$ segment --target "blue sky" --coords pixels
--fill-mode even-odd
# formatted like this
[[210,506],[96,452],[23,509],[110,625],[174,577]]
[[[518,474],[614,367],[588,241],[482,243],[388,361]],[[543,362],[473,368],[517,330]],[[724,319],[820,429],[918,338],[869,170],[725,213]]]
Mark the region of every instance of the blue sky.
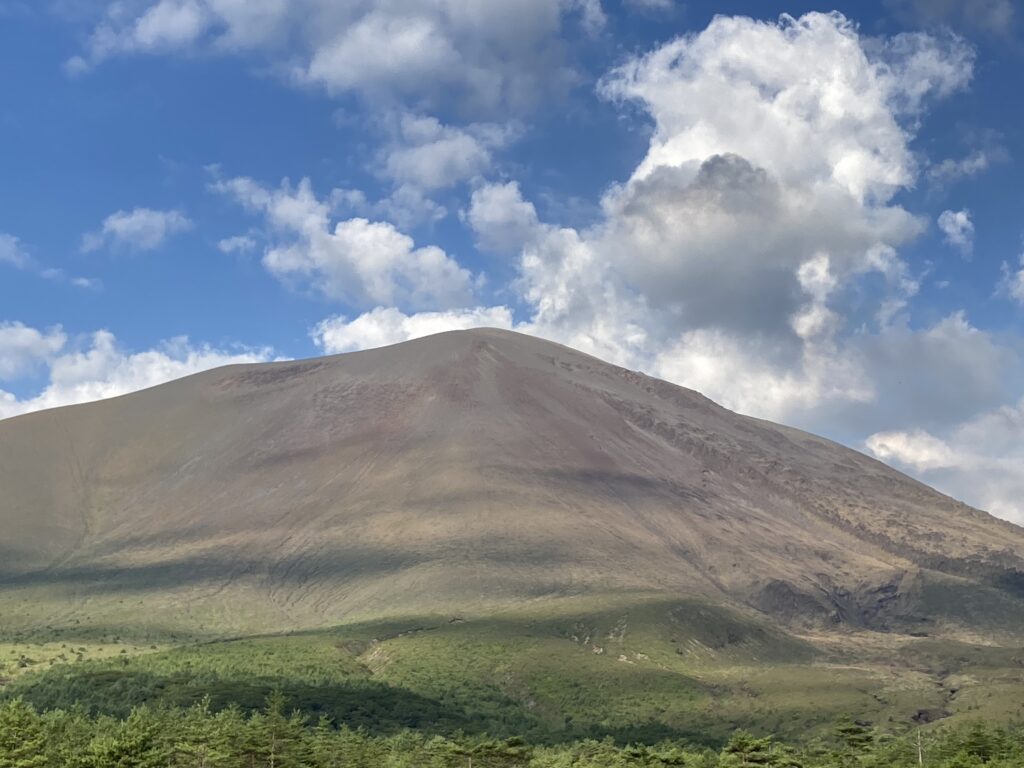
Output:
[[550,338],[700,390],[730,408],[810,429],[866,451],[997,515],[1024,522],[1024,197],[1017,163],[1024,154],[1024,101],[1019,96],[1024,16],[1010,0],[885,0],[838,5],[586,0],[0,0],[0,416],[115,395],[227,362],[349,351],[452,328],[495,324]]

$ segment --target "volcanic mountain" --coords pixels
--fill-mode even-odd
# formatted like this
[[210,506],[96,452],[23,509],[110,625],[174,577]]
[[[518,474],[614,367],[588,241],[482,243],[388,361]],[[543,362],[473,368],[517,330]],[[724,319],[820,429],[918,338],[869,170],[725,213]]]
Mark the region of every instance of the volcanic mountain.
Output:
[[906,635],[1004,636],[1024,628],[1024,530],[953,500],[860,453],[801,431],[729,412],[700,394],[532,337],[489,329],[446,333],[384,348],[318,359],[220,368],[115,399],[24,415],[0,422],[0,605],[8,628],[139,625],[230,633],[293,630],[405,615],[471,616],[550,601],[600,597],[693,599],[724,606],[791,631],[866,629]]

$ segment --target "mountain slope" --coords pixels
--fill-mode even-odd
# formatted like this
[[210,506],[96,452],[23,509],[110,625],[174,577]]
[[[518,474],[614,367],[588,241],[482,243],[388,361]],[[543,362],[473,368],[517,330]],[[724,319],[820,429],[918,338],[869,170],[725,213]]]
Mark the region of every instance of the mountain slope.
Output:
[[863,455],[812,435],[728,412],[697,393],[613,366],[556,344],[504,331],[478,330],[443,334],[377,350],[306,361],[223,368],[116,399],[0,421],[0,604],[10,627],[147,627],[214,634],[320,627],[385,616],[485,613],[532,601],[587,595],[691,597],[765,615],[781,625],[806,627],[865,627],[903,632],[997,637],[1024,627],[1024,531],[957,502]]

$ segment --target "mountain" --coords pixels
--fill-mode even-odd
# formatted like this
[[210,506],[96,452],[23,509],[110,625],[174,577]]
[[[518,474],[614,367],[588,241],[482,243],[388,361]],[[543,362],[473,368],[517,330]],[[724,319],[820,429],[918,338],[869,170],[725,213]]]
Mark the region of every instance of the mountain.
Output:
[[1024,628],[1024,531],[941,494],[864,455],[802,431],[735,414],[694,392],[533,337],[491,329],[447,333],[379,349],[304,361],[225,367],[115,399],[20,416],[0,422],[0,519],[6,532],[0,547],[0,600],[10,627],[144,626],[218,634],[289,630],[416,614],[482,614],[529,603],[608,595],[691,598],[755,613],[780,626],[809,630],[855,628],[956,637],[1005,635]]
[[699,394],[542,340],[496,329],[442,334],[381,349],[318,359],[217,369],[119,398],[0,420],[0,697],[20,695],[42,708],[73,705],[124,716],[132,703],[188,704],[208,695],[215,706],[259,707],[268,691],[279,690],[310,715],[382,730],[409,725],[435,732],[473,731],[554,739],[599,735],[643,742],[674,735],[714,743],[739,726],[806,739],[847,714],[897,730],[944,718],[1024,719],[1019,692],[1024,681],[1024,530],[963,505],[855,451],[804,432],[732,413]]

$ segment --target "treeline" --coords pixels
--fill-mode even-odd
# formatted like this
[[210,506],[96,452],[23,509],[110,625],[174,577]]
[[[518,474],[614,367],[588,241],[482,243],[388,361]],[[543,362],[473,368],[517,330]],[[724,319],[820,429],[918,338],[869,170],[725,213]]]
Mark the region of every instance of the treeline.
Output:
[[1005,768],[1024,766],[1024,731],[976,724],[969,727],[889,736],[877,735],[869,726],[846,720],[836,725],[832,737],[799,748],[739,731],[719,750],[671,741],[650,745],[618,745],[612,738],[553,745],[532,745],[521,739],[493,739],[477,736],[433,736],[412,730],[383,736],[334,724],[325,718],[310,724],[302,714],[289,711],[284,696],[276,692],[260,711],[247,714],[235,706],[215,712],[206,700],[187,708],[137,706],[126,718],[89,714],[82,709],[39,711],[20,698],[0,703],[0,768],[566,768],[665,768],[670,765],[697,768],[763,767],[768,768],[975,768],[982,766]]

